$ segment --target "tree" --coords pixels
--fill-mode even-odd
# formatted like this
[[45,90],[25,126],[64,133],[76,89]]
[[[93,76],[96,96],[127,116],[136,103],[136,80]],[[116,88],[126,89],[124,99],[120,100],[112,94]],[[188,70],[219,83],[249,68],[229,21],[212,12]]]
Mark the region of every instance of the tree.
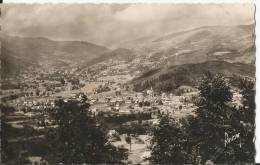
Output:
[[91,113],[89,110],[90,105],[84,99],[80,101],[74,100],[67,100],[69,101],[57,100],[55,103],[55,108],[50,111],[50,115],[55,122],[59,126],[55,129],[53,129],[48,132],[47,138],[50,142],[50,146],[49,149],[51,154],[49,158],[50,163],[59,163],[61,162],[67,164],[78,163],[82,164],[83,163],[99,164],[100,163],[121,163],[122,160],[126,158],[126,156],[122,150],[116,148],[109,144],[107,140],[104,132],[93,117],[91,117]]
[[188,163],[188,158],[186,152],[186,145],[187,143],[185,133],[182,131],[185,130],[179,127],[175,121],[171,121],[169,117],[163,115],[160,119],[158,126],[154,127],[152,131],[151,150],[151,152],[150,163],[155,164],[179,164]]
[[239,82],[240,82],[239,85],[240,93],[242,96],[242,101],[244,112],[244,118],[245,122],[251,122],[249,123],[254,124],[255,122],[255,91],[254,87],[255,85],[254,81],[247,78],[241,78]]
[[[199,94],[195,103],[197,107],[195,111],[195,117],[191,116],[185,121],[179,121],[179,123],[170,120],[169,117],[162,115],[159,124],[152,130],[151,153],[150,161],[154,164],[170,164],[175,163],[180,164],[187,163],[191,164],[216,163],[226,163],[230,164],[241,163],[253,163],[255,151],[253,142],[254,136],[254,117],[255,109],[254,96],[255,98],[254,82],[250,80],[241,80],[240,91],[243,97],[242,101],[243,107],[238,109],[231,103],[233,95],[231,91],[231,86],[224,76],[217,74],[206,73],[202,78],[198,86]],[[229,134],[230,139],[234,135],[239,138],[234,139],[227,145],[225,145],[226,138],[226,134]]]
[[125,141],[129,144],[130,148],[129,152],[130,151],[131,153],[131,135],[127,135],[125,139]]
[[40,95],[40,90],[37,89],[35,93],[37,97],[38,96]]
[[65,85],[65,81],[62,77],[60,80],[60,81],[63,87]]
[[152,104],[148,101],[144,101],[146,102],[143,102],[143,106],[150,106]]
[[[196,104],[198,107],[196,111],[197,117],[190,123],[191,127],[192,137],[196,138],[195,143],[199,147],[197,155],[201,156],[202,160],[202,163],[210,160],[216,163],[226,163],[231,164],[238,163],[242,164],[254,162],[254,155],[255,151],[253,139],[254,139],[254,127],[255,107],[254,96],[255,98],[254,83],[252,80],[244,79],[240,79],[240,92],[242,95],[242,102],[243,106],[241,108],[233,107],[230,103],[232,96],[230,85],[224,77],[220,75],[215,75],[208,73],[204,77],[199,87],[200,93],[199,100]],[[227,134],[229,138],[236,136],[237,138],[225,145]]]
[[11,130],[11,127],[12,126],[8,125],[6,117],[10,114],[14,112],[16,110],[12,107],[10,107],[6,105],[2,104],[0,104],[1,116],[1,128],[0,133],[1,131],[1,162],[4,163],[5,163],[13,159],[14,159],[14,151],[13,147],[9,144],[8,139],[7,133]]
[[255,83],[254,80],[250,80],[249,78],[241,78],[239,81],[239,85],[240,93],[242,96],[242,107],[237,109],[234,109],[234,114],[232,118],[234,128],[240,132],[240,139],[241,147],[234,151],[236,154],[235,158],[237,162],[244,163],[254,163],[255,149],[254,141],[255,133],[255,91],[254,87]]
[[77,84],[78,86],[80,82],[78,78],[73,78],[70,80],[71,84],[76,86]]
[[229,84],[225,78],[222,75],[218,74],[215,75],[208,72],[203,77],[199,85],[199,94],[198,99],[195,103],[198,107],[195,112],[197,116],[193,119],[191,119],[190,130],[191,134],[190,136],[194,139],[193,143],[197,145],[197,152],[195,157],[201,157],[202,164],[209,160],[213,160],[214,163],[225,163],[226,159],[221,159],[225,156],[218,154],[225,151],[227,149],[224,147],[225,141],[225,132],[231,130],[230,115],[232,113],[232,109],[226,104],[231,101],[233,95]]
[[143,106],[143,102],[139,102],[138,104],[140,108],[141,107]]

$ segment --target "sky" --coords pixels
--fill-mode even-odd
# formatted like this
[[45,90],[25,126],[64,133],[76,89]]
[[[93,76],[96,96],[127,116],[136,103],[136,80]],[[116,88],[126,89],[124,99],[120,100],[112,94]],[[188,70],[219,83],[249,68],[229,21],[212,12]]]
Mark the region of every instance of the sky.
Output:
[[149,36],[159,36],[203,26],[227,26],[242,25],[254,23],[254,11],[255,9],[253,4],[3,4],[1,20],[2,30],[4,34],[28,37],[44,37],[55,40],[75,40],[86,41],[101,45],[108,47],[115,47],[120,43],[133,40],[139,38]]

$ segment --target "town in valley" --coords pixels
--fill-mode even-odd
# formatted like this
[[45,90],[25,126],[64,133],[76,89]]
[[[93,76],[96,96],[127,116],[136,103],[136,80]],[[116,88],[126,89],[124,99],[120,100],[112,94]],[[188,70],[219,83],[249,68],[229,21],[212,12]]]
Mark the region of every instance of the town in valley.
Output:
[[[65,164],[98,164],[102,163],[115,164],[186,164],[239,163],[254,163],[254,122],[251,116],[254,116],[255,72],[254,18],[249,9],[253,8],[250,4],[238,6],[247,12],[249,22],[242,20],[244,24],[228,25],[207,25],[174,31],[171,26],[174,22],[157,26],[169,26],[168,32],[155,30],[144,36],[137,31],[133,31],[134,39],[122,41],[124,36],[116,43],[117,39],[107,42],[106,46],[85,40],[57,40],[43,36],[31,36],[29,31],[24,32],[30,36],[8,35],[2,32],[1,37],[1,123],[2,127],[1,134],[2,143],[1,160],[3,164],[38,164],[43,165],[60,163]],[[128,12],[128,6],[106,5],[89,6],[86,10],[95,9],[99,11],[106,11],[106,7],[122,13],[122,17],[117,25],[123,27],[127,33],[133,32],[129,29],[139,26],[138,21],[134,21],[129,18],[129,28],[123,26],[124,12]],[[12,12],[17,12],[23,8],[38,8],[41,14],[40,8],[49,9],[65,10],[66,6],[59,7],[39,5],[5,6],[6,22],[10,21]],[[216,8],[216,12],[225,15],[217,5],[189,5],[182,5],[178,7],[197,10],[207,8]],[[138,9],[153,8],[158,11],[165,10],[174,10],[179,5],[157,6],[135,5],[131,6]],[[228,144],[224,143],[227,131],[229,136],[240,134],[240,136]],[[102,18],[97,17],[93,24],[98,27]],[[155,22],[146,20],[148,30]],[[80,6],[68,6],[67,8],[83,10]],[[163,14],[159,15],[164,18],[172,18]],[[108,42],[115,42],[116,46],[111,46]],[[248,146],[243,149],[239,150],[240,145]],[[193,130],[202,131],[199,135]],[[57,17],[63,17],[61,12]],[[204,19],[214,19],[214,16]],[[232,6],[226,5],[227,10]],[[107,29],[111,28],[108,22]],[[119,30],[118,34],[125,33]]]

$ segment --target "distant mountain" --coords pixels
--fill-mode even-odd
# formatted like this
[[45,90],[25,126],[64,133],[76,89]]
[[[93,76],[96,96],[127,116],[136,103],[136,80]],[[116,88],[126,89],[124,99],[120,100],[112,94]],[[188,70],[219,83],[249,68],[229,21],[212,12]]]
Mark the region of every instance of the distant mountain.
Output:
[[[140,62],[140,65],[144,65],[143,67],[159,66],[177,66],[185,64],[190,64],[203,63],[209,61],[225,61],[229,63],[255,64],[255,37],[254,32],[255,24],[251,25],[231,26],[207,26],[165,35],[149,36],[142,37],[137,39],[120,45],[119,49],[110,50],[102,46],[83,41],[55,41],[44,38],[40,38],[1,36],[2,52],[1,60],[5,61],[6,72],[12,70],[11,68],[18,68],[22,69],[34,65],[47,68],[52,67],[59,67],[78,66],[82,69],[100,62],[105,62],[109,60],[115,60],[136,63]],[[141,61],[150,64],[148,65],[141,62]]]
[[108,50],[107,48],[87,42],[83,41],[55,41],[44,38],[16,37],[8,36],[5,35],[1,36],[2,54],[1,59],[9,62],[5,63],[13,67],[17,62],[17,60],[12,61],[11,59],[19,59],[20,63],[24,62],[44,67],[70,66],[77,65],[84,62],[89,61],[97,57]]
[[142,75],[132,80],[131,84],[135,85],[135,90],[140,91],[152,87],[156,90],[161,91],[170,91],[175,89],[182,85],[195,86],[197,85],[197,82],[202,75],[208,71],[215,73],[219,73],[232,78],[239,76],[255,77],[255,66],[251,64],[237,63],[231,63],[223,61],[209,61],[201,63],[193,64],[188,64],[168,66],[163,67],[151,70],[142,74]]
[[133,49],[141,56],[147,56],[149,60],[155,62],[159,61],[163,64],[176,65],[192,63],[199,63],[212,60],[223,60],[228,62],[255,63],[255,45],[254,41],[255,37],[254,32],[255,24],[250,25],[232,26],[207,26],[193,29],[162,36],[157,36],[145,37],[123,44],[127,48]]
[[36,66],[32,63],[31,63],[25,59],[19,58],[12,55],[13,54],[12,52],[7,50],[4,48],[2,48],[1,51],[1,58],[0,56],[1,62],[1,68],[0,73],[2,78],[7,77],[8,77],[19,74],[19,73],[21,70],[25,70],[29,66]]
[[119,48],[109,51],[106,52],[86,63],[87,65],[87,66],[95,64],[100,62],[104,62],[108,60],[126,61],[132,61],[135,57],[134,53],[131,50],[123,48]]

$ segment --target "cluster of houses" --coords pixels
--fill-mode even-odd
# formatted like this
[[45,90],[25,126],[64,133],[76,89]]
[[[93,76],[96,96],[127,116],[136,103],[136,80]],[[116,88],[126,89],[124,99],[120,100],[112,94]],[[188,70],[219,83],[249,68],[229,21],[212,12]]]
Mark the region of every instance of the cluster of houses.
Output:
[[238,90],[232,90],[233,95],[232,100],[232,105],[237,107],[238,108],[243,106],[242,101],[242,96]]
[[[142,92],[137,92],[133,93],[129,92],[121,92],[118,95],[118,90],[116,90],[114,95],[106,96],[99,95],[98,98],[94,99],[90,97],[90,103],[92,104],[91,109],[95,114],[104,111],[109,112],[109,111],[121,114],[126,114],[142,112],[151,112],[151,113],[159,111],[162,113],[174,113],[175,111],[179,111],[185,108],[194,108],[194,104],[190,100],[198,94],[195,92],[186,93],[186,96],[175,96],[177,95],[163,93],[159,95],[155,93],[152,88]],[[156,119],[156,115],[152,115],[155,117]]]

